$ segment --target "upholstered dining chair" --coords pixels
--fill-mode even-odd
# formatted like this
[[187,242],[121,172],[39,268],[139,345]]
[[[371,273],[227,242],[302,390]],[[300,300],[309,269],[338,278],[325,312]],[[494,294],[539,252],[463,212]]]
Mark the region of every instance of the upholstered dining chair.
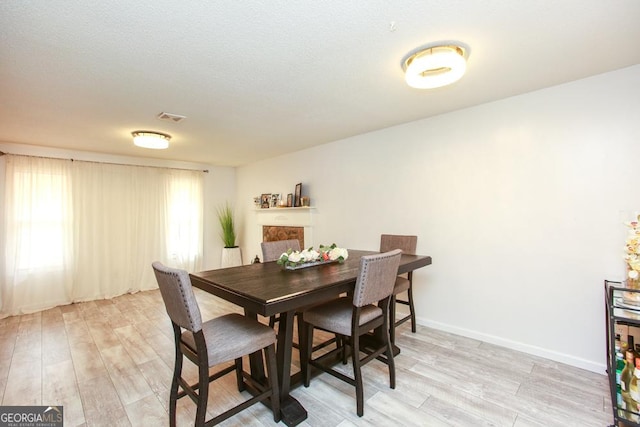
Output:
[[[310,386],[311,370],[312,366],[328,373],[355,387],[356,391],[357,415],[362,417],[364,412],[362,366],[372,360],[378,358],[388,365],[391,389],[395,388],[395,368],[391,343],[389,337],[389,306],[402,251],[398,249],[384,253],[361,257],[358,275],[353,296],[345,296],[311,308],[303,312],[303,332],[304,348],[301,344],[301,367],[305,387]],[[333,350],[314,359],[312,345],[314,328],[324,330],[345,337],[342,347],[338,346]],[[331,366],[337,355],[343,355],[347,346],[351,347],[351,357],[353,368],[353,378],[333,369]],[[375,329],[381,341],[375,348],[368,344],[366,348],[360,345],[360,337]],[[367,355],[360,360],[360,351]]]
[[[412,288],[413,277],[413,271],[397,277],[390,305],[390,338],[392,343],[395,344],[395,328],[405,322],[410,320],[412,333],[416,333],[416,318]],[[417,236],[413,235],[398,235],[382,234],[380,242],[380,252],[386,252],[395,249],[400,249],[407,254],[415,254],[417,245]],[[396,319],[396,304],[401,304],[409,307],[409,314],[397,320]],[[398,299],[398,295],[406,291],[407,293],[407,300]]]
[[[275,350],[276,335],[273,329],[256,321],[235,313],[225,315],[203,322],[188,273],[183,270],[169,268],[155,261],[152,265],[166,309],[173,326],[176,356],[169,405],[170,426],[175,427],[177,400],[187,395],[197,404],[195,426],[209,426],[217,424],[225,420],[257,402],[270,400],[274,421],[280,421],[280,409]],[[254,396],[238,405],[225,411],[205,422],[210,382],[214,381],[231,372],[235,372],[238,391],[249,389]],[[243,356],[260,352],[262,359],[262,350],[265,355],[268,376],[266,386],[254,380],[243,368]],[[198,383],[191,385],[182,377],[183,355],[198,367],[199,379]],[[216,366],[234,360],[233,364],[209,376],[209,369]]]
[[[290,249],[294,251],[300,251],[300,242],[296,239],[291,239],[289,240],[271,241],[265,242],[261,242],[261,246],[263,257],[263,261],[266,262],[277,261],[282,254]],[[276,314],[269,317],[269,326],[274,327],[279,318]]]
[[300,251],[300,242],[296,239],[289,239],[291,240],[272,241],[266,242],[262,242],[261,245],[264,263],[265,262],[275,261],[278,260],[282,253],[286,252],[289,248],[295,251]]
[[[265,262],[277,261],[282,254],[290,249],[294,251],[301,251],[300,242],[296,239],[292,239],[288,240],[262,242],[261,245],[264,263]],[[338,337],[336,337],[326,340],[313,348],[316,350],[325,347],[336,341]],[[269,319],[269,326],[273,328],[279,320],[279,315],[272,315]],[[294,342],[293,346],[299,349],[299,343]],[[299,316],[299,313],[295,314]]]

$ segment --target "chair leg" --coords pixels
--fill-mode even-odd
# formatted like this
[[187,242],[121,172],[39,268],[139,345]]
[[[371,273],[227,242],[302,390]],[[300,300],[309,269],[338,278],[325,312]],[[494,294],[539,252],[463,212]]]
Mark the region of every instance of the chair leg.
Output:
[[274,422],[278,423],[281,419],[280,408],[280,397],[279,388],[275,350],[275,345],[272,344],[265,349],[266,362],[267,366],[268,383],[272,390],[271,399],[271,407],[273,414]]
[[361,372],[361,366],[359,354],[359,342],[360,338],[358,334],[352,334],[355,335],[351,337],[351,343],[352,359],[356,392],[357,410],[357,415],[361,418],[363,415],[364,410],[363,395],[363,384]]
[[239,392],[241,392],[245,390],[245,386],[242,374],[243,370],[243,363],[242,358],[237,358],[239,359],[235,359],[235,365],[236,377],[237,385]]
[[301,349],[304,345],[305,350],[304,355],[300,361],[304,384],[305,387],[309,387],[310,383],[311,375],[311,365],[309,361],[313,356],[313,325],[309,323],[303,323],[305,330],[304,334],[303,334],[305,342],[300,347]]
[[[304,367],[304,361],[308,360],[310,354],[307,345],[307,328],[305,322],[304,322],[302,313],[297,313],[295,317],[296,321],[298,339],[298,343],[297,347],[299,352],[300,369],[302,377],[303,384],[304,384],[306,375]],[[311,353],[314,352],[312,348]]]
[[413,295],[412,290],[412,284],[410,284],[408,291],[408,299],[410,311],[411,320],[411,329],[412,333],[416,333],[416,316],[415,312]]
[[209,372],[208,361],[204,360],[200,357],[199,364],[198,362],[199,377],[198,396],[195,425],[200,426],[204,425],[205,421],[208,398],[209,382]]
[[347,364],[348,360],[346,348],[347,344],[347,340],[346,336],[342,335],[338,335],[339,337],[339,345],[341,349],[342,364],[345,365]]
[[173,378],[170,392],[169,411],[169,415],[170,427],[176,427],[176,416],[178,395],[179,379],[181,376],[183,360],[183,356],[179,349],[179,346],[176,346],[176,357],[175,361]]
[[395,344],[396,312],[396,296],[392,294],[390,301],[390,311],[389,315],[390,319],[389,325],[390,325],[389,331],[389,335],[391,342],[391,343]]
[[390,387],[391,389],[395,389],[396,376],[395,373],[395,365],[392,344],[388,333],[388,329],[384,328],[383,334],[383,338],[385,342],[386,348],[386,363],[388,366],[389,371]]

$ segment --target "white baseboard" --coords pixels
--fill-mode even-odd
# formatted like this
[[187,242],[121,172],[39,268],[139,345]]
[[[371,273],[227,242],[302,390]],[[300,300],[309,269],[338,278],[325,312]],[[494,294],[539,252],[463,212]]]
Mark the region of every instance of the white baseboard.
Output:
[[600,363],[547,349],[479,332],[421,318],[417,318],[417,323],[420,325],[462,336],[474,339],[537,356],[583,369],[600,374],[606,374],[606,364]]

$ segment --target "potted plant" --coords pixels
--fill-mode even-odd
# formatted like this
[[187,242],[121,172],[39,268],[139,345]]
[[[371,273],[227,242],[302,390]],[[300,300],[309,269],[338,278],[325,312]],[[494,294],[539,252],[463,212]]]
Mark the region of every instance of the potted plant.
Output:
[[242,265],[241,251],[239,247],[235,244],[236,240],[236,235],[233,208],[227,203],[217,209],[217,214],[221,230],[221,236],[224,246],[222,253],[221,268],[230,267]]

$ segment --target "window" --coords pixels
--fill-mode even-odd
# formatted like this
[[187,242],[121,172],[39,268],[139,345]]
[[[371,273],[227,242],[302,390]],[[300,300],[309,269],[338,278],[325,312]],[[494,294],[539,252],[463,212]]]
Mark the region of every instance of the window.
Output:
[[199,269],[203,250],[203,172],[134,166],[7,155],[5,183],[5,236],[4,281],[0,281],[0,317],[74,301],[113,297],[124,293],[158,287],[150,264],[155,261],[192,271]]

